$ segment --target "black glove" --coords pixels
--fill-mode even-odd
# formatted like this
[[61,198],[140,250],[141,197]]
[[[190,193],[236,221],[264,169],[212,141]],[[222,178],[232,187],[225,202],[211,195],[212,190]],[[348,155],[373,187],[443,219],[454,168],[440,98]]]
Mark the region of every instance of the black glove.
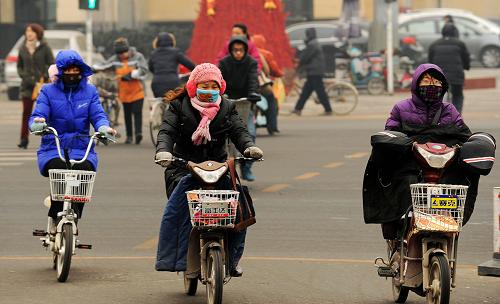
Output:
[[248,97],[247,96],[248,101],[253,102],[257,102],[261,100],[261,96],[259,94],[255,93],[250,93]]
[[131,73],[129,73],[125,75],[120,78],[124,81],[129,81],[133,80],[132,75],[131,77]]

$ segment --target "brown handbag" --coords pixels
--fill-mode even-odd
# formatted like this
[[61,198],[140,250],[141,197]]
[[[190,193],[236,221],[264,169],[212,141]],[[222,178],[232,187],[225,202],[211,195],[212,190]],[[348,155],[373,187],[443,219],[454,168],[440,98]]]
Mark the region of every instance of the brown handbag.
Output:
[[249,192],[248,187],[242,185],[238,175],[235,168],[235,162],[232,157],[228,162],[233,188],[233,190],[240,192],[235,224],[234,230],[238,232],[245,229],[250,226],[256,223],[255,211],[252,199]]
[[45,83],[43,75],[42,77],[40,77],[39,81],[35,83],[34,89],[33,89],[31,98],[33,99],[31,100],[36,100],[38,97],[40,93],[42,87]]

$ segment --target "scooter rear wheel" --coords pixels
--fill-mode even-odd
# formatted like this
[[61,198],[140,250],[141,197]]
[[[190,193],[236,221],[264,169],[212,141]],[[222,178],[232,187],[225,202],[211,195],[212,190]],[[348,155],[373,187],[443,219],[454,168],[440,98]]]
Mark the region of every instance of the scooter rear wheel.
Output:
[[208,254],[207,265],[208,275],[206,289],[207,287],[207,304],[221,304],[222,302],[223,289],[224,277],[222,260],[222,256],[219,248],[211,248]]
[[198,282],[198,278],[189,278],[187,277],[185,271],[184,273],[184,281],[185,293],[190,296],[194,296],[196,294],[197,290]]
[[64,282],[67,280],[69,273],[73,251],[73,226],[70,224],[63,224],[62,229],[61,242],[58,254],[57,255],[57,280],[60,282]]
[[450,281],[451,277],[449,263],[445,256],[441,255],[434,255],[431,259],[429,270],[429,283],[431,287],[427,294],[427,304],[448,304],[450,299],[450,292],[451,286]]

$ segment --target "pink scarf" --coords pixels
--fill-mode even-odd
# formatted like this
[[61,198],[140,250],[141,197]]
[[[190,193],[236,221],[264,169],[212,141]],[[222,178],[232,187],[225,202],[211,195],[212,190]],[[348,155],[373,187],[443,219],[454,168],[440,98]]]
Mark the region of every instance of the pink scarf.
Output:
[[210,122],[214,119],[220,108],[221,99],[220,95],[215,103],[208,102],[204,102],[200,101],[197,97],[191,98],[191,105],[200,112],[202,118],[198,126],[196,131],[192,134],[192,140],[194,145],[198,145],[205,144],[209,141],[211,141],[209,126]]

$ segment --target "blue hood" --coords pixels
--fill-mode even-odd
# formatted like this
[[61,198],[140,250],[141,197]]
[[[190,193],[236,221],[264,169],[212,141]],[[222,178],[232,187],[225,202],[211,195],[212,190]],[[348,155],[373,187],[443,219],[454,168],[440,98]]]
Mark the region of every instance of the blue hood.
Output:
[[71,66],[76,66],[80,68],[83,77],[86,78],[92,75],[92,70],[84,61],[78,52],[71,50],[62,50],[58,52],[55,60],[58,71],[57,77],[60,79],[63,73],[63,70]]

